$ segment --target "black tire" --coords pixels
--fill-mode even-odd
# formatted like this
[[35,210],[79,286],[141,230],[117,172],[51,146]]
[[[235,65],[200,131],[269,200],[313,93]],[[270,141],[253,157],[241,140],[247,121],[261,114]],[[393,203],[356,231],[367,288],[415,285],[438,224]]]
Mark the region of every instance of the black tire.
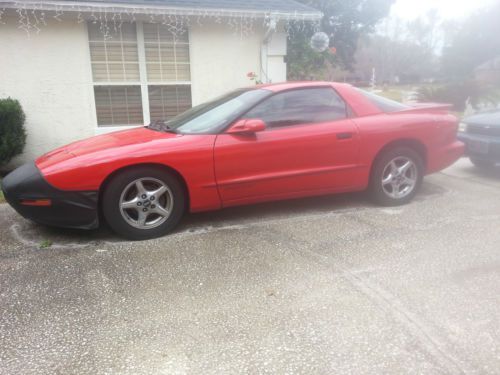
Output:
[[[167,234],[177,226],[181,219],[186,209],[186,199],[184,190],[178,179],[173,175],[159,168],[146,166],[142,167],[127,169],[113,177],[103,192],[101,205],[103,214],[108,224],[114,232],[130,240],[145,240],[160,237]],[[170,215],[165,215],[166,219],[162,224],[151,228],[144,228],[140,229],[130,224],[123,216],[120,207],[122,194],[128,186],[138,179],[145,179],[149,178],[159,180],[167,186],[172,197],[172,206],[170,211]]]
[[[373,200],[376,203],[383,206],[397,206],[406,204],[412,200],[420,188],[422,183],[424,171],[424,164],[421,157],[416,151],[411,148],[402,146],[396,146],[394,147],[382,152],[376,159],[372,167],[369,190]],[[382,180],[384,175],[384,171],[391,161],[399,157],[407,158],[412,161],[416,168],[416,181],[413,190],[406,195],[400,198],[395,198],[388,195],[383,187]]]
[[491,162],[475,158],[476,157],[470,157],[470,160],[474,166],[481,169],[488,170],[494,169],[495,166],[493,162]]

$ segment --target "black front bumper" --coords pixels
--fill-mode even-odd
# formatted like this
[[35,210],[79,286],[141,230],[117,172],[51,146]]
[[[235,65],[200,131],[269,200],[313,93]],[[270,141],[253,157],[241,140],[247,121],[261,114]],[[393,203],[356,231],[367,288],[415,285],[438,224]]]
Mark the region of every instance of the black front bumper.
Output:
[[[2,189],[7,202],[20,214],[24,217],[41,224],[60,227],[84,229],[93,229],[98,227],[98,192],[94,191],[64,191],[55,188],[45,181],[42,175],[34,163],[30,162],[18,168],[5,177],[2,181]],[[22,200],[37,200],[40,199],[51,199],[51,206],[32,206],[20,204]]]
[[466,147],[465,154],[476,159],[497,164],[500,164],[500,137],[489,136],[485,135],[472,134],[468,133],[459,133],[457,136],[458,139],[464,143],[465,143]]

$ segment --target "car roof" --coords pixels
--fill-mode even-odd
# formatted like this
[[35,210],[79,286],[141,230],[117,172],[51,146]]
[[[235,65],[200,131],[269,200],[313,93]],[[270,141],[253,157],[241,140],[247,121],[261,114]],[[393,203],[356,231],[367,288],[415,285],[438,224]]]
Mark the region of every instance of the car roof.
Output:
[[277,92],[292,89],[314,87],[332,87],[336,88],[340,86],[350,86],[350,85],[342,83],[322,81],[297,81],[295,82],[287,82],[268,84],[261,84],[256,86],[256,88],[260,88],[269,90],[275,92]]
[[254,86],[257,89],[263,89],[271,91],[274,93],[281,92],[286,90],[306,88],[319,87],[329,87],[335,89],[337,92],[350,107],[357,116],[364,116],[382,113],[382,111],[360,93],[356,90],[354,90],[352,85],[345,83],[322,81],[297,81],[295,82],[286,82],[271,84],[262,84]]

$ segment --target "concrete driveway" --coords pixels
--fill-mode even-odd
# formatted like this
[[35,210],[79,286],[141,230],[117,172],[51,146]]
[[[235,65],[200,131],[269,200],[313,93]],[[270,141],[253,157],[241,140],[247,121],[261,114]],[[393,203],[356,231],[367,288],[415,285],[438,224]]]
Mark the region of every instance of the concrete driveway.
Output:
[[412,204],[397,208],[374,207],[360,193],[246,207],[188,217],[176,233],[158,240],[126,243],[105,230],[94,232],[51,230],[26,222],[6,205],[0,205],[0,374],[263,374],[500,374],[500,173],[496,176],[475,170],[465,158],[447,171],[428,177],[419,196]]

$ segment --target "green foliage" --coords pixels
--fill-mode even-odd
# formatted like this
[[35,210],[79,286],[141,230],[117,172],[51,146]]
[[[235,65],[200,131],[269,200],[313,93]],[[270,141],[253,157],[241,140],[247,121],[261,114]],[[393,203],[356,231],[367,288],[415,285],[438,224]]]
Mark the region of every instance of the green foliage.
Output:
[[291,26],[289,41],[289,79],[293,80],[300,79],[323,79],[327,78],[329,68],[336,66],[346,69],[351,69],[352,67],[359,37],[372,31],[379,20],[387,15],[394,0],[298,0],[301,2],[323,12],[324,16],[319,26],[319,30],[325,32],[330,38],[330,47],[335,47],[337,51],[335,56],[328,51],[320,53],[314,51],[309,45],[310,38],[316,30],[312,27],[305,27],[300,23]]
[[427,78],[435,78],[439,68],[439,57],[437,53],[441,31],[441,22],[435,10],[431,10],[411,21],[406,21],[396,17],[390,17],[381,22],[377,29],[377,33],[360,38],[358,49],[355,56],[356,61],[354,78],[364,81],[371,79],[373,67],[376,73],[376,83],[415,83]]
[[25,115],[19,102],[10,98],[5,99],[0,99],[0,166],[5,164],[11,160],[15,156],[21,153],[25,145],[26,135],[24,127]]
[[[0,189],[0,203],[4,203],[5,202],[5,198],[4,198],[2,190]],[[0,186],[1,188],[1,178],[0,180]]]
[[302,33],[297,35],[289,41],[288,61],[288,80],[323,80],[328,79],[328,68],[334,65],[337,58],[327,51],[320,53],[313,50],[309,45],[310,33]]
[[42,241],[41,242],[39,246],[40,249],[50,248],[53,245],[53,241],[46,239]]
[[378,35],[371,35],[373,36],[361,38],[358,52],[356,54],[356,74],[363,80],[369,80],[372,74],[372,69],[375,68],[376,72],[376,78],[378,84],[386,82],[393,83],[398,76],[400,82],[414,82],[426,77],[432,77],[436,67],[436,58],[430,49],[421,47],[411,40],[400,40],[386,36]]
[[498,93],[494,87],[485,85],[475,80],[468,80],[461,82],[454,82],[440,86],[434,86],[422,87],[417,91],[415,99],[420,102],[433,102],[448,103],[453,105],[453,109],[457,111],[464,111],[468,100],[474,108],[477,108],[480,103],[490,103],[494,104],[498,102],[499,98]]
[[500,55],[500,3],[497,3],[491,7],[485,8],[473,15],[460,25],[448,25],[448,41],[443,50],[442,61],[443,72],[447,77],[454,78],[459,78],[468,76],[472,76],[474,68],[483,63]]

